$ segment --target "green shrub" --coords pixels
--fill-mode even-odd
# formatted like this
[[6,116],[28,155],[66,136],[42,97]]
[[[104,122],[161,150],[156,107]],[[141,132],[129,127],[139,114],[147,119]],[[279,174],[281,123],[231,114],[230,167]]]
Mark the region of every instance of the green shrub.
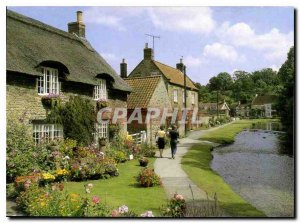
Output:
[[156,151],[156,147],[153,146],[145,143],[144,142],[141,146],[140,154],[139,154],[140,156],[149,157],[154,157],[156,152],[154,151]]
[[169,201],[167,205],[163,210],[163,216],[170,217],[184,217],[184,216],[186,212],[186,202],[182,195],[177,194],[175,193],[173,198]]
[[87,146],[93,143],[94,139],[93,134],[95,131],[95,127],[96,117],[94,105],[93,105],[91,100],[79,96],[70,97],[70,100],[63,105],[52,108],[51,112],[48,116],[47,119],[49,122],[62,124],[64,129],[64,136],[71,139],[76,140],[78,144],[83,146]]
[[146,167],[142,169],[137,177],[137,181],[141,186],[146,187],[150,187],[154,186],[161,185],[161,181],[159,176],[153,171],[155,170]]

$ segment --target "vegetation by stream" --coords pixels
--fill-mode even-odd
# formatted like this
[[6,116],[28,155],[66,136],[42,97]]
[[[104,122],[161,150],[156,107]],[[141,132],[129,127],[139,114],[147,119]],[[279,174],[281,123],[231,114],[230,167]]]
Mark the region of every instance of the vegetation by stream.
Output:
[[[258,210],[233,191],[229,185],[215,172],[211,169],[210,165],[212,158],[211,150],[214,149],[212,145],[203,143],[203,144],[194,145],[182,159],[182,167],[183,169],[194,183],[211,195],[217,192],[217,195],[220,207],[231,216],[238,217],[265,217],[264,213]],[[237,134],[246,128],[250,128],[253,124],[261,122],[269,122],[271,119],[259,119],[255,120],[240,120],[215,130],[208,132],[201,137],[201,139],[224,144],[232,143],[236,134]],[[275,122],[279,120],[271,120]]]

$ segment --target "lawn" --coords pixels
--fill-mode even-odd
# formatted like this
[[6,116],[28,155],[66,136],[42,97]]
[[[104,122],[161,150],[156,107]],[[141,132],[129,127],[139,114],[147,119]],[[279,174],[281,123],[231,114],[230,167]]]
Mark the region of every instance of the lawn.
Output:
[[273,121],[271,122],[276,122],[279,120],[273,119],[255,119],[251,120],[242,120],[236,121],[230,124],[215,130],[209,131],[206,133],[202,135],[200,139],[218,143],[223,144],[229,144],[234,142],[234,139],[236,135],[237,134],[243,130],[243,129],[251,127],[253,123],[263,123]]
[[258,210],[247,202],[232,190],[230,186],[215,172],[210,168],[210,163],[212,159],[211,151],[212,147],[211,145],[203,144],[193,145],[189,150],[187,154],[183,157],[182,162],[182,166],[183,170],[187,173],[190,179],[198,186],[205,191],[211,196],[215,193],[217,193],[217,197],[220,206],[225,212],[231,216],[238,217],[265,217],[264,213]]
[[[85,194],[84,185],[91,182],[94,186],[89,196],[91,197],[95,195],[99,196],[105,202],[113,208],[117,208],[122,205],[125,205],[129,207],[129,210],[133,210],[138,214],[144,213],[145,211],[150,210],[154,212],[154,216],[159,216],[159,209],[161,206],[166,204],[167,198],[164,191],[163,187],[155,187],[145,188],[141,187],[136,184],[135,176],[137,176],[141,168],[137,160],[129,161],[128,162],[119,164],[118,167],[120,175],[109,179],[94,180],[83,182],[69,182],[65,183],[65,188],[68,192],[72,193],[76,193]],[[154,158],[149,158],[149,165],[153,167]]]

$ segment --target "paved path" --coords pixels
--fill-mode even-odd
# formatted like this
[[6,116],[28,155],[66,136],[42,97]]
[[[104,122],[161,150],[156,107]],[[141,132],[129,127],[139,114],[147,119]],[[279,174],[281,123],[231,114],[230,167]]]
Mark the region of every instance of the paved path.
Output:
[[[213,143],[208,141],[199,140],[200,136],[209,131],[226,126],[228,124],[206,130],[191,131],[186,138],[179,139],[180,143],[178,145],[176,154],[175,159],[171,159],[171,148],[164,149],[163,158],[158,158],[155,160],[154,167],[155,171],[161,178],[166,193],[169,198],[173,197],[174,193],[178,193],[183,195],[187,201],[193,199],[191,191],[189,185],[191,186],[195,200],[207,200],[207,195],[205,191],[195,185],[188,177],[186,173],[182,170],[181,165],[181,161],[182,157],[186,154],[189,148],[193,145],[201,143],[209,143],[214,145],[218,145],[217,143]],[[157,156],[159,156],[159,152],[157,152]]]

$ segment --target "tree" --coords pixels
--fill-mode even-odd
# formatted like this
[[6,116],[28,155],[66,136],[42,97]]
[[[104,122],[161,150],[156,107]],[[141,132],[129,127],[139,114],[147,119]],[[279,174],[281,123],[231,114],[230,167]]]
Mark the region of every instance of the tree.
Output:
[[287,138],[287,142],[289,142],[291,146],[294,141],[294,111],[295,79],[294,47],[291,47],[290,51],[288,52],[287,59],[281,67],[278,72],[281,88],[279,91],[278,103],[276,107],[279,115],[280,115],[282,124],[287,134],[286,133]]

